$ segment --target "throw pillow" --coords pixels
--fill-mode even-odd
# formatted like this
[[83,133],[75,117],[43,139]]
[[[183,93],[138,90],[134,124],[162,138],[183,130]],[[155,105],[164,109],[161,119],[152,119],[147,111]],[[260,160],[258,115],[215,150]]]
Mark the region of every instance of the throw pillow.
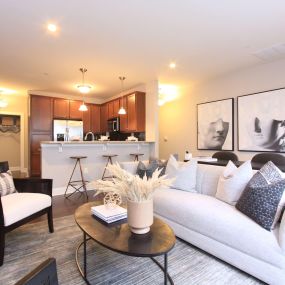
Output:
[[168,161],[166,168],[166,172],[165,172],[169,179],[170,178],[175,178],[175,180],[172,184],[171,188],[173,188],[181,190],[193,192],[197,192],[196,189],[196,179],[197,165],[197,161],[195,160],[191,160],[187,162],[180,165],[178,161],[171,155]]
[[236,208],[259,224],[267,230],[273,229],[280,217],[282,210],[284,206],[284,201],[285,179],[283,179],[280,170],[271,162],[269,162],[259,170],[252,178],[249,182],[247,186],[236,205]]
[[146,165],[144,163],[140,161],[138,164],[137,171],[137,175],[141,178],[142,178],[146,175],[147,178],[150,178],[154,172],[158,167],[158,165],[156,161],[154,161],[150,162],[148,166],[144,166]]
[[4,196],[16,192],[11,171],[6,171],[8,172],[0,173],[0,196]]
[[240,166],[241,167],[236,167],[232,161],[229,161],[221,176],[219,178],[217,190],[215,197],[231,205],[235,205],[239,199],[246,186],[252,177],[253,173],[251,165],[251,161],[247,161]]
[[161,176],[165,175],[166,168],[168,161],[169,160],[164,161],[160,160],[161,159],[151,157],[149,160],[149,163],[152,163],[153,161],[157,164],[159,169],[161,169],[161,172],[159,176]]

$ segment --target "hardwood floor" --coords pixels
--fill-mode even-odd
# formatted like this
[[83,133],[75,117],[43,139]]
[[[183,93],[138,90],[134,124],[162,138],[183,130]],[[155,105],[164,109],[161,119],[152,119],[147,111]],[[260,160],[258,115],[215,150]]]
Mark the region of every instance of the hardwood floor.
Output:
[[[65,198],[64,195],[53,196],[52,202],[53,204],[53,218],[56,218],[64,216],[72,215],[79,206],[87,202],[95,201],[98,200],[102,200],[102,196],[94,197],[94,195],[95,191],[87,191],[88,195],[88,201],[86,201],[86,199],[85,194],[76,193],[69,198]],[[45,215],[36,219],[31,222],[32,223],[44,220],[48,220],[47,219]]]

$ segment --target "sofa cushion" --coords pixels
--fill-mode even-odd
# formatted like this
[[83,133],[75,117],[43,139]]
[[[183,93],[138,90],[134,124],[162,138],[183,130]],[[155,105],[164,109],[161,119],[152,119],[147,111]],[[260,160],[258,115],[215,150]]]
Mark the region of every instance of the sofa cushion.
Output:
[[157,214],[183,226],[213,239],[217,241],[247,254],[275,265],[275,266],[285,268],[285,259],[277,239],[273,233],[265,230],[249,218],[241,213],[236,208],[213,197],[205,195],[170,189],[158,189],[154,195],[154,210]]
[[252,178],[249,182],[246,188],[240,198],[236,206],[240,211],[252,219],[257,223],[266,229],[269,230],[273,229],[280,217],[282,209],[284,206],[284,200],[285,180],[282,176],[280,170],[270,161],[261,168]]
[[2,204],[4,216],[4,226],[8,226],[29,216],[41,210],[51,206],[51,198],[49,195],[36,193],[15,193],[1,197]]
[[176,189],[193,192],[196,192],[196,185],[197,165],[197,161],[193,160],[191,160],[188,162],[182,164],[182,166],[171,154],[166,167],[166,171],[165,174],[166,174],[168,178],[175,178],[174,182],[173,182],[171,187]]
[[219,199],[231,205],[235,205],[239,199],[246,186],[252,177],[253,173],[250,159],[245,162],[239,167],[235,166],[232,161],[229,161],[219,179],[216,195],[215,196]]
[[0,173],[0,196],[4,196],[10,194],[15,193],[16,191],[14,184],[14,183],[11,171],[9,170],[6,172]]

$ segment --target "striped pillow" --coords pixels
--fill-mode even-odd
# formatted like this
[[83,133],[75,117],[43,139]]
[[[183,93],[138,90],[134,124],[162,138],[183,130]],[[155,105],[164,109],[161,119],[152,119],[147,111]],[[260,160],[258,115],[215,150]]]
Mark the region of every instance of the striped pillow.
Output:
[[17,192],[15,188],[11,171],[7,170],[9,171],[2,173],[0,173],[0,196],[3,196]]

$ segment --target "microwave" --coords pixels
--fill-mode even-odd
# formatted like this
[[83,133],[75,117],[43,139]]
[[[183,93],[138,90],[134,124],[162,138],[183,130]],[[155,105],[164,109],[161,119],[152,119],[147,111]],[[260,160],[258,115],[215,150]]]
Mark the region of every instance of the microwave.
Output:
[[115,118],[109,119],[108,122],[108,131],[111,132],[119,132],[120,130],[120,125],[119,118],[117,117]]

